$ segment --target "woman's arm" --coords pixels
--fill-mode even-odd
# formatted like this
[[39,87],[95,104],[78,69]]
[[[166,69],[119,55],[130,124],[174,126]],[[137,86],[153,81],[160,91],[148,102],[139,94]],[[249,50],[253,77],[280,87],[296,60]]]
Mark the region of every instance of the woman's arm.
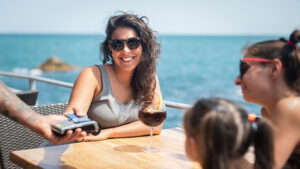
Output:
[[300,108],[300,99],[293,100],[289,99],[280,102],[276,108],[271,119],[274,125],[274,148],[275,168],[277,169],[281,169],[285,164],[294,150],[297,145],[300,141],[300,116],[299,112]]
[[[102,130],[100,134],[96,136],[94,136],[90,135],[80,139],[77,140],[80,141],[85,141],[98,140],[102,140],[110,138],[129,137],[140,136],[145,135],[149,135],[150,133],[150,127],[149,127],[145,125],[140,121],[136,121],[128,124],[112,128]],[[159,98],[161,95],[160,87],[158,78],[156,75],[156,83],[155,94],[153,100],[154,103],[158,103],[159,102]],[[159,134],[161,133],[161,129],[163,124],[153,128],[153,134]]]
[[91,66],[86,68],[85,68],[79,75],[75,82],[69,101],[68,107],[66,109],[66,113],[74,113],[78,115],[79,116],[87,116],[87,112],[91,103],[93,98],[99,94],[101,93],[102,87],[101,74],[99,68],[96,66]]
[[[150,133],[150,127],[145,125],[140,121],[136,121],[131,123],[116,127],[102,130],[100,134],[96,136],[94,136],[90,134],[87,136],[76,140],[80,141],[90,141],[103,140],[111,138],[131,137],[147,135],[151,134]],[[160,134],[161,130],[162,124],[161,125],[153,128],[153,134]]]

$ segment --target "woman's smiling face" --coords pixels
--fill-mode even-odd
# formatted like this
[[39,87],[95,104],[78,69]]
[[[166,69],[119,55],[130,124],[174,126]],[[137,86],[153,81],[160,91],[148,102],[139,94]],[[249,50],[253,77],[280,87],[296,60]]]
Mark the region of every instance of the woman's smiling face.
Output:
[[[124,47],[119,51],[113,50],[110,44],[109,47],[109,48],[112,53],[112,55],[114,62],[118,67],[127,71],[132,71],[136,68],[140,61],[142,56],[142,45],[140,44],[138,48],[134,49],[130,49],[127,45],[125,41],[124,43]],[[134,29],[129,27],[117,27],[112,34],[111,39],[128,40],[126,39],[132,38],[136,38],[138,37]]]

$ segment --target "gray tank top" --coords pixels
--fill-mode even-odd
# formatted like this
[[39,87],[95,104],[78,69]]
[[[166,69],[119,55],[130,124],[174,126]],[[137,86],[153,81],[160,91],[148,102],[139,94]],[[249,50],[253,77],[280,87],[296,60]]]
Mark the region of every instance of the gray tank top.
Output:
[[130,123],[139,120],[138,117],[138,105],[135,104],[134,100],[132,100],[127,104],[122,104],[117,101],[113,95],[113,94],[109,78],[107,73],[103,65],[97,65],[99,68],[101,72],[102,78],[102,90],[100,94],[96,97],[93,100],[90,106],[88,113],[89,118],[90,118],[98,122],[102,127],[103,128],[109,128],[118,126]]

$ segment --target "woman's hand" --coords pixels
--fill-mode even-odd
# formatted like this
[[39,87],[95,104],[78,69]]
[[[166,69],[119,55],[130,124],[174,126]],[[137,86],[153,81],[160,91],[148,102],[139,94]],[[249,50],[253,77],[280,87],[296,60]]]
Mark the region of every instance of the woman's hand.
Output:
[[86,135],[88,136],[82,137],[81,137],[77,139],[76,140],[80,142],[85,141],[97,141],[109,139],[111,135],[112,130],[110,129],[103,129],[105,130],[101,130],[101,132],[97,135],[95,136],[91,134]]
[[77,107],[73,107],[72,109],[66,109],[65,113],[63,114],[75,114],[80,117],[82,117],[87,116],[87,112],[83,112],[81,108]]

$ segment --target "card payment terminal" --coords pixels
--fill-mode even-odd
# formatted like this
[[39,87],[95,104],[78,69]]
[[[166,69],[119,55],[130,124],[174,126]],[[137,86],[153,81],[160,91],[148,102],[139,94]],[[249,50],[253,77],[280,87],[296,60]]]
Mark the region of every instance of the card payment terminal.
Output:
[[66,116],[70,119],[62,121],[51,125],[52,129],[55,133],[56,133],[60,135],[66,135],[66,132],[69,130],[73,130],[74,132],[77,128],[81,128],[82,130],[92,134],[95,135],[99,134],[101,130],[101,126],[95,121],[92,120],[87,117],[78,117],[77,115],[73,114],[66,114]]

